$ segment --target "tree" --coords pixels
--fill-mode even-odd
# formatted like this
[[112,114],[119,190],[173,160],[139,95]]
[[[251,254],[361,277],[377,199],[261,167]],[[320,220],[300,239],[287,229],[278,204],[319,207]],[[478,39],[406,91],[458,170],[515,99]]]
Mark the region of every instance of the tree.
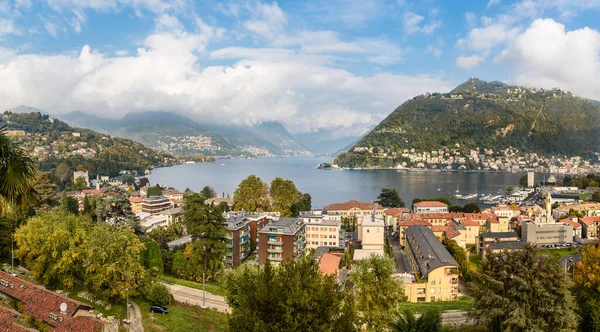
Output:
[[372,255],[370,258],[362,260],[357,263],[354,271],[349,276],[349,280],[354,284],[353,289],[355,294],[358,316],[359,326],[364,326],[370,331],[381,331],[386,329],[394,322],[397,308],[400,302],[405,301],[404,289],[401,281],[392,276],[395,271],[395,264],[393,260],[387,257],[376,255]]
[[260,178],[254,175],[250,175],[240,183],[234,193],[234,209],[238,211],[242,210],[247,211],[269,211],[270,209],[269,189],[267,184],[263,182]]
[[149,185],[149,179],[145,177],[139,179],[139,186],[142,187]]
[[355,311],[351,294],[341,289],[332,276],[325,276],[320,273],[317,262],[305,255],[298,260],[288,262],[280,268],[273,267],[269,264],[262,266],[255,266],[246,264],[234,270],[228,270],[224,278],[227,294],[227,301],[232,310],[229,319],[229,330],[234,331],[332,331],[358,331],[355,322]]
[[600,204],[600,191],[597,191],[593,193],[592,197],[592,201],[597,202],[599,202]]
[[73,189],[78,190],[82,190],[88,187],[86,180],[82,177],[77,177],[74,182],[73,185]]
[[270,191],[271,195],[272,207],[271,211],[280,212],[282,217],[292,217],[292,209],[294,205],[301,199],[301,193],[297,189],[293,181],[289,180],[285,180],[280,177],[276,177],[271,183]]
[[561,268],[558,260],[553,257],[541,254],[532,245],[527,245],[523,250],[496,253],[488,252],[480,267],[480,271],[474,273],[474,279],[471,290],[474,301],[474,307],[471,314],[479,323],[485,325],[492,331],[572,331],[577,328],[578,318],[575,312],[575,301],[569,290],[571,282]]
[[90,200],[88,195],[85,195],[83,201],[83,213],[87,215],[91,214],[92,210]]
[[226,202],[220,202],[218,206],[221,210],[221,211],[225,212],[229,212],[230,208],[229,209],[229,204]]
[[528,187],[528,177],[527,175],[523,175],[519,180],[519,185],[524,188]]
[[66,215],[72,214],[73,215],[78,215],[79,213],[79,209],[78,202],[75,198],[68,196],[67,197],[65,192],[64,191],[61,195],[59,210],[61,214]]
[[141,254],[141,262],[145,269],[152,269],[154,268],[162,274],[164,268],[162,259],[160,249],[156,241],[152,239],[144,239],[143,243],[145,247]]
[[162,194],[162,188],[158,184],[154,186],[147,189],[147,197],[157,196],[161,196]]
[[15,255],[31,272],[33,277],[48,286],[72,289],[77,278],[81,278],[83,270],[83,262],[85,257],[81,248],[86,244],[92,223],[88,217],[79,217],[69,214],[59,214],[51,212],[46,212],[31,218],[27,224],[20,227],[15,234],[16,248]]
[[0,130],[0,213],[5,214],[9,210],[11,206],[25,207],[31,205],[35,200],[35,192],[33,188],[35,181],[36,173],[35,164],[25,151],[18,146]]
[[170,299],[170,295],[169,291],[166,286],[159,282],[152,282],[144,287],[143,291],[145,299],[153,305],[165,305],[169,303]]
[[63,184],[69,179],[70,171],[69,167],[65,164],[61,162],[57,166],[54,174]]
[[392,326],[392,331],[399,332],[439,332],[443,331],[441,312],[435,309],[428,309],[418,318],[416,318],[415,314],[407,308],[398,315],[398,319]]
[[85,283],[86,287],[102,298],[113,298],[124,299],[128,293],[134,297],[137,293],[144,277],[144,269],[140,262],[140,254],[145,247],[131,228],[123,225],[112,226],[105,223],[99,223],[93,229],[86,244],[82,255],[86,260]]
[[133,176],[129,175],[122,179],[122,183],[130,186],[134,186],[135,184],[135,178]]
[[455,240],[448,240],[446,243],[446,247],[448,251],[453,257],[460,266],[460,271],[461,275],[466,282],[472,281],[472,270],[470,262],[467,258],[465,250],[457,244]]
[[385,208],[398,208],[405,207],[405,203],[403,201],[400,197],[396,189],[382,188],[379,196],[376,202],[380,205]]
[[133,228],[137,227],[137,221],[125,192],[118,189],[109,193],[108,197],[98,203],[95,211],[98,221],[108,221],[114,224],[125,224]]
[[481,210],[479,206],[475,203],[466,203],[462,209],[462,212],[467,213],[481,213]]
[[463,208],[462,207],[458,205],[459,206],[453,206],[449,207],[448,211],[451,213],[459,213],[463,212]]
[[57,195],[58,191],[58,187],[53,181],[50,173],[45,172],[37,173],[34,189],[37,195],[37,201],[38,203],[37,208],[40,210],[48,210],[58,204]]
[[214,189],[213,188],[209,186],[204,186],[200,193],[205,199],[208,199],[216,197],[216,193]]
[[228,250],[225,243],[224,238],[227,233],[227,229],[224,225],[225,221],[221,212],[218,207],[207,206],[204,202],[204,197],[196,193],[185,197],[183,208],[184,209],[183,222],[186,227],[189,234],[192,235],[191,252],[202,262],[208,273],[215,273],[222,268],[224,256]]
[[579,308],[578,312],[582,318],[580,326],[580,331],[600,331],[600,251],[595,245],[588,245],[581,250],[581,262],[574,265],[574,290]]

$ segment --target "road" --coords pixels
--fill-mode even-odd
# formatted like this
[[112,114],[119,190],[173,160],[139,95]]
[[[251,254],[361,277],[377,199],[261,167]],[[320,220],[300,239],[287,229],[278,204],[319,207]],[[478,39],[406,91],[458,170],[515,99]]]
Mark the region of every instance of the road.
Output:
[[143,332],[144,330],[142,322],[142,316],[141,311],[139,307],[135,302],[131,301],[130,302],[130,307],[128,308],[130,324],[129,325],[128,330],[132,332]]
[[392,244],[392,248],[394,256],[396,263],[396,273],[407,273],[406,262],[399,243],[399,240],[388,237],[388,241]]
[[[183,286],[179,285],[163,283],[168,288],[174,299],[178,302],[196,306],[203,306],[203,291],[193,288]],[[230,313],[231,311],[224,297],[212,294],[213,293],[206,292],[206,307],[215,309],[221,312]]]

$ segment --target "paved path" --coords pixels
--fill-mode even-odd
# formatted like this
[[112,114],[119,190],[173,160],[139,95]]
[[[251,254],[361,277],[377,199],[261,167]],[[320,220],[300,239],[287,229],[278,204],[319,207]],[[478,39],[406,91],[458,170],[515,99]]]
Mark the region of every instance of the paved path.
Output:
[[129,317],[130,323],[128,329],[133,332],[143,332],[144,330],[142,322],[142,316],[141,311],[139,307],[135,302],[131,301],[130,302],[130,306],[128,309],[129,313]]
[[405,260],[404,255],[399,244],[399,240],[388,238],[388,240],[392,245],[392,249],[393,253],[396,263],[396,273],[406,273],[407,271],[405,264]]
[[[193,288],[173,284],[163,283],[168,288],[174,299],[178,302],[196,306],[203,306],[203,291]],[[206,307],[210,308],[214,308],[221,312],[230,313],[231,311],[224,297],[212,294],[213,293],[206,292]]]

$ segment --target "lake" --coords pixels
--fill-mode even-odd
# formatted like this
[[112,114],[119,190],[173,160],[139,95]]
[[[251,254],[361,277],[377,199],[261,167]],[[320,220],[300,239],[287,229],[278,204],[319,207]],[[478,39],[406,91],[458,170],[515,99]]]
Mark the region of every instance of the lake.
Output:
[[311,194],[314,209],[332,203],[354,199],[362,201],[375,201],[382,187],[395,188],[408,206],[415,197],[449,197],[455,203],[463,205],[470,201],[461,201],[454,199],[455,190],[459,189],[462,194],[476,193],[481,194],[494,194],[510,186],[517,187],[522,174],[515,173],[453,172],[430,172],[383,170],[317,170],[318,163],[330,162],[332,158],[263,158],[259,159],[236,160],[226,159],[210,163],[187,164],[164,168],[157,168],[148,177],[152,185],[157,183],[182,190],[189,188],[197,192],[207,185],[213,187],[220,197],[223,192],[233,197],[234,191],[242,180],[252,174],[259,176],[262,180],[269,183],[277,176],[292,180],[300,191]]

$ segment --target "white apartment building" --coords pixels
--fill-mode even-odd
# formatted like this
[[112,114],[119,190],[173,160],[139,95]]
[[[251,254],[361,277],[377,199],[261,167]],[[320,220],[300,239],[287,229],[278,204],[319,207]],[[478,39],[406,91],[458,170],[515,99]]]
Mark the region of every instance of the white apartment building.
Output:
[[306,247],[309,249],[316,248],[320,246],[325,246],[335,248],[343,248],[344,244],[343,239],[343,232],[341,229],[341,225],[340,221],[330,220],[322,218],[316,218],[301,216],[300,218],[302,219],[305,225],[306,241]]

